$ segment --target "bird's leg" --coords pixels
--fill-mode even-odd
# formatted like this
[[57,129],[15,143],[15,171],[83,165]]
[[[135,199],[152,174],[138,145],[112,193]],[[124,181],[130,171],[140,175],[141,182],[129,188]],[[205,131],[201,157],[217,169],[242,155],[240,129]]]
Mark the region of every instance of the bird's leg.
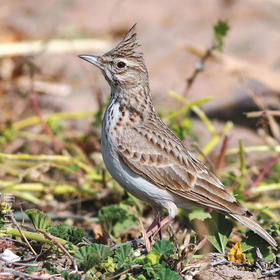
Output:
[[[149,227],[146,232],[149,238],[152,235],[155,230],[160,228],[160,224],[161,218],[163,214],[161,208],[159,208],[154,206],[152,207],[153,209],[154,215],[154,219],[152,223]],[[161,230],[160,232],[160,239],[161,237]]]
[[157,213],[152,223],[147,230],[147,234],[148,233],[156,227],[159,227],[160,223],[160,221],[161,217],[159,213]]
[[[148,238],[160,231],[162,227],[166,225],[166,224],[172,220],[172,217],[170,216],[166,216],[164,219],[156,223],[155,220],[149,228],[149,230],[147,232],[147,236]],[[151,227],[154,223],[154,225],[151,229]]]

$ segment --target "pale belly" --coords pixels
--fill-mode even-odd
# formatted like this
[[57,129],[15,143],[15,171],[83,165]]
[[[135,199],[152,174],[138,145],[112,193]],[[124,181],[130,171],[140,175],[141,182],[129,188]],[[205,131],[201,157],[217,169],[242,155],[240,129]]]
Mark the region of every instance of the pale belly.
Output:
[[174,196],[167,191],[159,188],[148,181],[134,172],[128,167],[124,163],[118,156],[113,147],[105,137],[102,137],[102,144],[101,146],[103,159],[106,166],[112,177],[124,188],[129,192],[141,200],[142,200],[151,204],[156,204],[161,205],[165,201],[174,201]]

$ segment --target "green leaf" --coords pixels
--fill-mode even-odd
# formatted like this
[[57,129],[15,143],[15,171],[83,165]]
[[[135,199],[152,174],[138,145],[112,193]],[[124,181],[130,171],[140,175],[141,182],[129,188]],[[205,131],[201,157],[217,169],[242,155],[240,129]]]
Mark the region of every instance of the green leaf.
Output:
[[[143,266],[144,270],[146,270],[147,274],[150,278],[147,279],[171,280],[183,280],[181,276],[180,276],[174,271],[173,271],[168,267],[167,266],[165,262],[161,262],[163,263],[158,263],[154,265],[153,266],[149,263]],[[152,249],[151,253],[153,251]]]
[[153,249],[161,255],[162,255],[166,258],[173,254],[174,250],[174,245],[168,240],[159,240],[153,245]]
[[46,122],[48,126],[51,130],[55,136],[57,136],[63,131],[63,127],[61,123],[57,120],[47,120],[47,122]]
[[123,265],[127,257],[128,257],[132,250],[132,248],[130,244],[125,244],[121,246],[121,247],[117,249],[115,254],[114,261],[117,262],[118,265],[121,266]]
[[32,222],[34,227],[37,229],[44,230],[51,226],[52,221],[50,217],[46,214],[37,209],[27,209],[25,212],[28,216]]
[[112,255],[113,251],[110,247],[100,244],[95,244],[95,243],[90,245],[81,247],[75,254],[74,256],[76,260],[78,265],[83,269],[87,270],[96,265],[111,255]]
[[224,43],[224,38],[227,34],[230,28],[227,22],[219,20],[217,24],[213,27],[215,36],[216,44],[215,49],[222,51],[222,50]]
[[231,233],[233,226],[232,222],[228,219],[222,214],[218,213],[217,213],[213,215],[212,215],[215,220],[211,219],[212,220],[207,220],[208,222],[208,226],[211,232],[207,237],[207,238],[212,245],[217,249],[217,251],[223,254],[225,253],[226,244],[227,244],[229,236]]
[[263,241],[264,240],[252,231],[250,230],[248,234],[247,235],[247,239],[241,244],[243,248],[247,250],[246,254],[246,258],[249,260],[252,259],[256,260],[257,259],[256,248],[258,247],[260,250],[263,256],[264,260],[269,261],[273,261],[274,259],[274,255],[270,248],[269,248],[267,243]]
[[229,238],[229,236],[231,232],[231,230],[229,234],[227,233],[229,232],[225,233],[220,233],[220,232],[218,233],[220,244],[221,244],[222,252],[225,253],[225,249]]
[[147,278],[142,274],[141,274],[137,276],[136,280],[147,280]]
[[156,270],[157,268],[160,269],[164,267],[163,265],[159,264],[157,264],[153,265],[149,262],[144,265],[143,264],[143,268],[146,272],[149,278],[147,279],[158,279],[157,273]]
[[45,262],[42,267],[45,268],[48,274],[57,274],[59,273],[57,267],[52,265],[51,263],[47,262]]
[[217,24],[214,27],[215,35],[218,36],[222,36],[222,37],[226,36],[228,31],[229,31],[230,28],[227,22],[225,21],[219,20]]
[[202,208],[198,208],[196,207],[194,208],[193,208],[191,212],[188,215],[189,220],[192,221],[193,219],[197,219],[203,221],[206,219],[210,218],[212,217],[210,213],[204,212],[206,211]]
[[142,214],[142,205],[140,201],[136,197],[132,195],[127,192],[125,192],[124,197],[123,195],[121,205],[124,205],[136,208],[137,214],[141,216]]
[[154,250],[152,250],[147,254],[146,258],[151,265],[153,265],[158,264],[160,259],[161,255],[158,251]]
[[96,243],[89,245],[92,249],[91,250],[95,252],[100,256],[101,260],[103,260],[107,258],[108,256],[112,255],[113,251],[110,247],[100,244],[97,244]]
[[110,273],[114,273],[116,269],[117,265],[114,261],[114,259],[113,258],[109,256],[107,260],[103,262],[102,261],[100,265],[99,263],[99,269],[103,270],[103,269],[108,272]]
[[82,277],[78,274],[73,273],[69,274],[69,272],[65,270],[61,271],[61,276],[66,280],[80,280],[81,278]]
[[99,210],[98,215],[99,220],[102,226],[109,234],[113,234],[113,236],[117,237],[117,236],[133,227],[137,221],[136,217],[134,216],[130,210],[130,206],[121,204],[119,205],[111,205],[103,207]]
[[215,235],[211,235],[210,233],[207,237],[207,238],[209,241],[215,248],[218,252],[223,254],[224,253],[222,249],[221,245],[219,241],[219,238]]
[[279,222],[275,222],[269,230],[268,228],[268,232],[273,235],[278,236],[280,236],[280,220]]
[[251,245],[250,245],[245,242],[241,242],[242,252],[245,253],[253,249],[255,247]]
[[158,272],[158,276],[160,280],[183,280],[183,278],[174,271],[173,271],[169,268],[163,267],[165,268],[163,268]]
[[35,267],[31,266],[29,267],[27,267],[25,271],[25,273],[29,274],[33,274],[32,273],[40,270],[41,268],[40,267],[36,267],[35,265]]

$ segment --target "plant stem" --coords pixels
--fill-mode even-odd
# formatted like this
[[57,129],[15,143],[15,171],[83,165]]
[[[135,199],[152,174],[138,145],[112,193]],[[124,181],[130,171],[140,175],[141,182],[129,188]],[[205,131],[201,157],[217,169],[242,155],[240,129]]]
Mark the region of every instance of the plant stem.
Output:
[[1,159],[10,160],[20,160],[39,161],[43,161],[58,162],[66,164],[75,164],[82,169],[89,175],[91,179],[98,181],[102,181],[102,176],[96,173],[96,171],[92,168],[86,164],[74,158],[75,157],[60,155],[40,155],[20,154],[10,154],[0,153],[0,161]]
[[277,156],[272,159],[272,161],[267,164],[257,178],[252,184],[249,188],[245,193],[248,196],[250,196],[250,194],[253,188],[254,188],[261,182],[263,178],[272,168],[280,159],[280,154],[277,155]]
[[[48,115],[44,116],[46,122],[51,121],[59,120],[76,119],[84,118],[90,116],[92,116],[97,112],[93,111],[82,111],[78,112],[65,112],[55,113]],[[35,125],[40,124],[40,120],[37,116],[33,116],[14,123],[13,124],[13,129],[18,130],[20,130],[26,128],[26,127]]]
[[239,145],[240,165],[240,170],[239,191],[243,193],[245,186],[245,180],[246,166],[245,155],[244,150],[243,143],[240,139],[239,141]]
[[[51,243],[51,241],[49,239],[45,238],[43,234],[39,233],[26,231],[27,230],[22,230],[22,232],[27,239],[32,240],[33,240],[44,243]],[[0,231],[0,235],[12,235],[18,237],[22,237],[21,233],[16,229],[12,228],[7,228]],[[67,241],[63,239],[56,237],[54,238],[63,245],[67,243]],[[74,250],[78,250],[78,247],[74,245],[72,245]]]

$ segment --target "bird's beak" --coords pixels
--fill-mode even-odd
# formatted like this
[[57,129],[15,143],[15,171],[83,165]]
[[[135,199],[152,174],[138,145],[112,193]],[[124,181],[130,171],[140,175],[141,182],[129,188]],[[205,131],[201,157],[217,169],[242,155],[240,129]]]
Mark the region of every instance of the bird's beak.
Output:
[[94,65],[102,69],[102,64],[100,62],[100,56],[88,55],[79,55],[80,58],[85,60]]

